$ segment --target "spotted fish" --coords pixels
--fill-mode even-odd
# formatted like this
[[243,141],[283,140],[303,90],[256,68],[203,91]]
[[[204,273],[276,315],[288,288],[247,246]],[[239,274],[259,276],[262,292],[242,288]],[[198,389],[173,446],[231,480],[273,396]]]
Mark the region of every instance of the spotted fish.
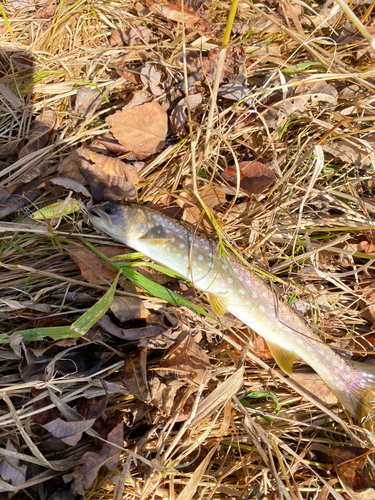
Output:
[[164,215],[160,212],[137,205],[127,204],[116,204],[108,202],[89,209],[89,216],[93,225],[116,240],[144,254],[153,260],[171,269],[193,283],[195,287],[206,295],[215,313],[221,317],[227,310],[265,339],[277,363],[284,372],[291,375],[293,362],[299,357],[313,368],[342,403],[346,410],[358,420],[366,417],[366,427],[372,428],[375,418],[371,403],[375,388],[375,367],[369,364],[350,361],[342,357],[318,338],[310,326],[287,304],[275,299],[273,292],[256,274],[236,259],[219,254],[217,242]]

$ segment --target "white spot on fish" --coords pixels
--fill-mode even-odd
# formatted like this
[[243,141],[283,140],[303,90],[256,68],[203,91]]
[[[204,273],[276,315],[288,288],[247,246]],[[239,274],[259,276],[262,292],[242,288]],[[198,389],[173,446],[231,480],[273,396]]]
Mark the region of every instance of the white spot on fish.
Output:
[[176,256],[177,258],[181,258],[181,254],[179,252]]
[[159,228],[157,231],[158,236],[159,235],[161,234],[161,230]]
[[265,307],[262,305],[260,305],[259,308],[263,313],[265,311]]
[[182,250],[185,246],[183,243],[180,243],[179,246]]
[[197,266],[197,262],[195,261],[193,261],[193,266],[196,267]]
[[227,281],[230,285],[231,284],[233,283],[233,279],[229,277],[228,279],[227,277]]
[[171,232],[169,229],[165,229],[165,233],[168,234],[172,233]]
[[175,243],[176,239],[175,241],[175,238],[172,238],[171,241],[173,243]]
[[203,261],[204,259],[203,255],[199,255],[198,258],[198,260]]
[[252,296],[254,299],[257,298],[257,293],[253,291],[252,294]]
[[194,245],[192,245],[196,248],[199,248],[199,244],[198,243],[194,243]]
[[205,246],[204,249],[206,251],[210,250],[209,249],[209,246]]
[[244,295],[246,294],[245,288],[244,290],[243,287],[240,291],[241,294]]

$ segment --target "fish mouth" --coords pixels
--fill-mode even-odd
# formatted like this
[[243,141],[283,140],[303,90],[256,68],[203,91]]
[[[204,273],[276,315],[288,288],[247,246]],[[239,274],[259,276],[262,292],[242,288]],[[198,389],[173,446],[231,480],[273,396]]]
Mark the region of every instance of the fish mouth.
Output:
[[109,227],[113,226],[110,217],[102,210],[98,207],[93,207],[88,210],[89,216],[90,219],[97,224],[100,222],[102,226],[103,225]]

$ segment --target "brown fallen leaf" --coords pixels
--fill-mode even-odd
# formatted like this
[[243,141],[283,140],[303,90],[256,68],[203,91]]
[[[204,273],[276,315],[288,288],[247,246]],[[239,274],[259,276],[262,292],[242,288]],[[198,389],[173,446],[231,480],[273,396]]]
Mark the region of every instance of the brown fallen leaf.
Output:
[[40,11],[36,13],[35,17],[38,19],[49,19],[54,16],[57,8],[58,2],[57,0],[47,0],[43,7]]
[[[302,83],[294,90],[294,86],[290,88],[291,96],[286,98],[272,105],[276,108],[284,111],[288,116],[297,111],[303,112],[312,105],[324,102],[332,106],[337,106],[338,91],[333,86],[328,84],[324,81],[319,81],[311,82],[307,81]],[[297,76],[295,80],[299,80]]]
[[[69,254],[73,261],[77,264],[84,279],[90,283],[95,284],[108,284],[108,282],[112,283],[117,276],[117,272],[111,265],[106,263],[99,257],[89,250],[84,248],[79,248],[75,247],[69,249]],[[110,258],[121,254],[126,253],[126,248],[119,246],[105,246],[101,247],[97,247],[97,250]]]
[[99,106],[103,98],[101,93],[96,88],[90,87],[83,87],[78,89],[76,96],[75,108],[75,112],[78,116],[83,117],[87,116]]
[[[203,209],[198,201],[192,193],[182,192],[177,202],[181,206],[183,206],[184,210],[181,219],[194,225],[200,224],[200,228],[209,232],[213,230],[210,221],[205,214],[202,220],[201,216]],[[226,197],[224,192],[220,187],[216,186],[200,191],[200,195],[202,200],[210,210],[221,204],[226,202]],[[190,185],[184,182],[184,187],[190,189]],[[182,200],[184,199],[188,200],[185,202]]]
[[316,373],[308,373],[292,372],[294,373],[289,377],[300,386],[308,393],[310,393],[317,399],[325,406],[330,406],[336,404],[338,401],[337,397],[332,393],[328,387]]
[[106,442],[99,453],[93,452],[86,452],[82,458],[83,464],[81,468],[83,476],[83,486],[86,491],[94,482],[99,473],[99,469],[104,465],[108,470],[112,471],[116,468],[124,445],[124,424],[121,420],[107,436]]
[[71,179],[59,177],[54,177],[56,178],[51,178],[48,182],[54,186],[60,186],[68,190],[85,197],[91,199],[91,195],[87,189],[80,183]]
[[162,95],[165,91],[161,82],[162,72],[153,65],[148,63],[142,68],[140,77],[143,84],[149,87],[153,95],[158,96]]
[[337,446],[334,450],[331,456],[339,479],[341,484],[344,489],[353,500],[375,500],[375,492],[374,485],[369,483],[367,480],[362,477],[364,467],[366,463],[368,454],[374,451],[373,449],[366,449],[358,447],[342,446]]
[[58,173],[83,184],[90,186],[92,194],[97,201],[107,200],[114,201],[119,201],[129,199],[134,199],[136,196],[136,190],[135,185],[138,181],[137,169],[133,165],[123,162],[119,159],[100,154],[86,148],[81,147],[62,162],[58,168]]
[[203,32],[209,32],[212,28],[211,24],[206,20],[199,16],[197,12],[192,8],[188,6],[184,6],[184,14],[182,14],[181,5],[180,3],[168,2],[167,0],[156,3],[152,0],[146,0],[145,3],[150,11],[155,14],[163,17],[175,22],[181,23],[184,22],[186,29],[192,31],[190,30],[196,29]]
[[119,297],[115,296],[112,301],[110,308],[111,311],[121,323],[142,319],[146,319],[148,315],[148,310],[144,307],[143,302],[140,298],[136,297],[127,297],[123,296]]
[[170,350],[160,361],[159,366],[162,370],[164,378],[170,377],[179,379],[179,377],[177,372],[182,370],[186,376],[185,378],[193,380],[197,384],[201,384],[210,377],[212,371],[208,356],[205,352],[194,340],[189,334],[185,339]]
[[[20,465],[19,459],[13,456],[5,455],[1,463],[0,468],[0,476],[3,481],[9,481],[12,486],[14,487],[22,485],[26,480],[26,474],[28,467],[27,465]],[[11,440],[7,439],[6,450],[16,453],[20,452],[16,447]],[[18,492],[18,490],[8,493],[7,498],[12,498],[12,496]]]
[[322,145],[323,150],[331,155],[336,158],[339,158],[343,161],[352,165],[360,166],[361,167],[370,166],[374,164],[373,155],[374,155],[373,150],[368,151],[364,146],[354,144],[347,141],[342,140],[338,140],[329,143],[325,142]]
[[[250,196],[262,193],[275,182],[276,176],[271,168],[259,162],[252,162],[244,161],[239,163],[240,175],[240,188]],[[222,174],[223,178],[232,186],[237,186],[237,170],[235,166],[230,166],[225,169]]]
[[27,140],[28,139],[22,138],[18,138],[20,139],[16,139],[6,142],[7,143],[1,145],[0,148],[0,159],[5,159],[14,156],[18,156],[18,152],[23,146]]
[[[188,118],[187,111],[187,103],[186,98],[182,98],[177,104],[173,110],[170,118],[173,129],[177,132],[182,129]],[[199,93],[195,94],[189,95],[189,105],[192,113],[201,103],[203,98],[203,93]]]
[[28,318],[35,318],[39,316],[44,316],[51,313],[51,306],[47,304],[32,302],[34,301],[18,301],[2,298],[4,299],[0,299],[0,319],[10,319],[19,317]]
[[70,421],[68,422],[58,418],[54,420],[43,425],[43,427],[51,433],[55,437],[62,440],[66,444],[71,446],[75,446],[79,442],[82,437],[83,432],[91,428],[94,423],[96,419],[85,420],[77,421]]
[[130,392],[142,402],[149,403],[151,399],[147,378],[146,362],[147,360],[147,348],[142,348],[141,350],[126,357],[124,367],[124,374],[123,383]]
[[22,158],[28,155],[41,149],[47,145],[49,138],[50,134],[54,131],[57,121],[57,113],[53,110],[47,110],[42,112],[42,114],[36,118],[33,127],[29,136],[27,144],[20,150],[18,157]]
[[166,136],[168,129],[168,118],[166,113],[158,103],[154,102],[150,102],[128,109],[116,113],[106,118],[106,122],[111,126],[111,132],[114,136],[128,151],[133,153],[139,159],[144,159],[160,150],[164,146]]

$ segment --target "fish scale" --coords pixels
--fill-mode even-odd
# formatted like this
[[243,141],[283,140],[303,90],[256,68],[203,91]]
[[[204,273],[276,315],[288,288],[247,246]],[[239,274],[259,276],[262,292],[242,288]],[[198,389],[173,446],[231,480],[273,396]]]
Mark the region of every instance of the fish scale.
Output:
[[278,365],[289,375],[292,371],[292,365],[296,359],[301,358],[315,370],[350,413],[359,420],[367,416],[366,425],[371,430],[375,422],[374,412],[371,404],[375,391],[375,367],[369,364],[350,361],[342,357],[321,341],[312,328],[287,304],[277,299],[272,291],[260,277],[236,259],[218,253],[219,243],[175,220],[157,211],[139,205],[104,203],[89,210],[89,217],[94,226],[119,241],[178,273],[206,295],[216,314],[221,315],[228,311],[265,339]]

